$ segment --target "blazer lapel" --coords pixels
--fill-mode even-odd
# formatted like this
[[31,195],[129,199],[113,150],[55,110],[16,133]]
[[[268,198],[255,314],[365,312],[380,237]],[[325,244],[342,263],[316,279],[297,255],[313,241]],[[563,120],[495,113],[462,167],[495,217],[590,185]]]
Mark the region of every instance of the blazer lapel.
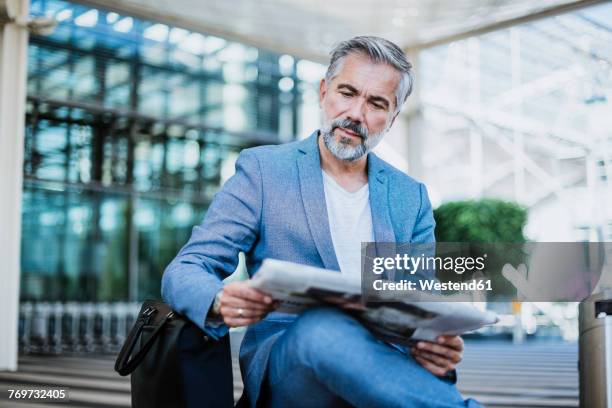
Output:
[[375,154],[371,153],[368,156],[368,172],[369,192],[374,238],[377,243],[395,243],[395,236],[390,216],[389,209],[390,204],[388,197],[388,181],[380,159]]
[[315,131],[310,137],[303,141],[299,149],[299,155],[297,161],[300,184],[300,190],[309,228],[318,252],[326,269],[338,271],[340,270],[335,253],[329,227],[329,221],[327,212],[318,145],[318,131]]
[[[382,162],[375,154],[370,153],[368,157],[368,169],[369,191],[373,230],[375,242],[373,250],[373,255],[371,250],[364,256],[369,257],[395,257],[396,250],[395,235],[389,212],[390,205],[388,192],[389,186]],[[394,280],[395,272],[393,269],[385,274],[386,279]]]

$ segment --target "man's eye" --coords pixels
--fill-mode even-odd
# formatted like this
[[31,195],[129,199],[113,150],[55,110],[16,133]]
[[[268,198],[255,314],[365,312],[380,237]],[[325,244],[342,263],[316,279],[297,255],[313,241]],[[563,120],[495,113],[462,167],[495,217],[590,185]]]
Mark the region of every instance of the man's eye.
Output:
[[341,96],[342,95],[346,97],[350,97],[354,94],[347,92],[341,92]]
[[384,109],[384,106],[376,103],[371,103],[372,106],[376,109]]

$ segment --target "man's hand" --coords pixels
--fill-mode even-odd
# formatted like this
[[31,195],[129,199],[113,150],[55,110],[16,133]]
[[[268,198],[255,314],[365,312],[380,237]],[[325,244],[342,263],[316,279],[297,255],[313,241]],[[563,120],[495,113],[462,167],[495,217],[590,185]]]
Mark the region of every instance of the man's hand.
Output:
[[258,290],[251,287],[245,282],[234,282],[224,286],[220,295],[220,308],[219,310],[225,324],[231,327],[247,326],[256,322],[262,319],[271,311],[277,307],[270,296]]
[[464,347],[464,342],[460,336],[443,336],[438,337],[435,342],[420,341],[411,349],[412,355],[416,361],[433,374],[437,376],[443,376],[449,371],[454,369],[456,365],[461,361]]

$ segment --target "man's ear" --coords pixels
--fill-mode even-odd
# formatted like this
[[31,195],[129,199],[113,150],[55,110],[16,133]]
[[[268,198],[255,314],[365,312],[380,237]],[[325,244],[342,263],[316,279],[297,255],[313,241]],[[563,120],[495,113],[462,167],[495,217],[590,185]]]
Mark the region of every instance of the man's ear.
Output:
[[323,99],[324,98],[327,91],[327,85],[325,79],[323,79],[325,78],[321,79],[319,89],[319,104],[321,107]]

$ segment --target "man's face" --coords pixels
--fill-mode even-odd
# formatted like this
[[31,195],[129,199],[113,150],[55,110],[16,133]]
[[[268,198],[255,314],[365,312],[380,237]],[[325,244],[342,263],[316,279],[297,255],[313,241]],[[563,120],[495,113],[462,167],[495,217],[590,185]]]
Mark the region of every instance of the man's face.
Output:
[[357,54],[349,54],[345,59],[337,75],[328,84],[323,79],[320,84],[321,122],[321,132],[326,146],[335,157],[347,161],[353,161],[362,157],[375,147],[391,126],[396,116],[395,112],[396,104],[395,92],[400,80],[400,74],[391,65],[373,63],[368,57]]

